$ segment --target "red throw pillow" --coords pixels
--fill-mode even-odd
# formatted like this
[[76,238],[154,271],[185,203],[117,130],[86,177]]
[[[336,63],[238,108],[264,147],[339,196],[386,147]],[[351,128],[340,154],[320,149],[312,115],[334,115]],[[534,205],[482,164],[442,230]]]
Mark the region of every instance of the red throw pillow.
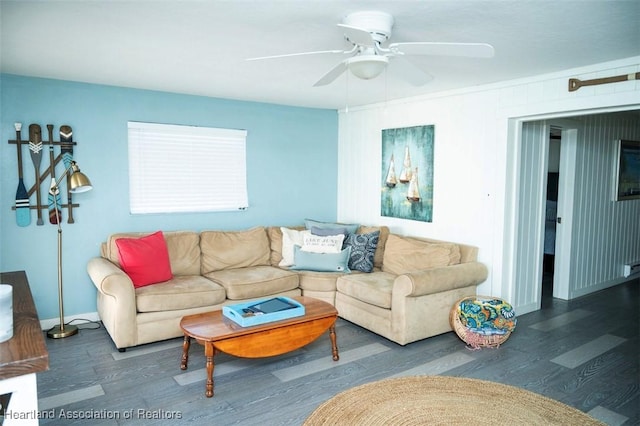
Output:
[[171,270],[167,246],[161,231],[159,231],[144,237],[138,238],[120,238],[115,241],[118,248],[119,256],[119,262],[123,270],[132,279],[135,288],[153,284],[169,280],[173,277]]

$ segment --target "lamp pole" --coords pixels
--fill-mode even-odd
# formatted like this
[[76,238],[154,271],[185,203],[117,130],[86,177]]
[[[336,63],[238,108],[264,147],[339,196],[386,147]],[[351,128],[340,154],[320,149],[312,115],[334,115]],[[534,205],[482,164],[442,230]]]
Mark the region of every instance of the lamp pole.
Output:
[[[69,324],[64,325],[63,288],[62,265],[62,234],[61,219],[59,215],[59,207],[57,201],[57,197],[53,197],[57,224],[57,245],[58,253],[57,260],[58,276],[59,325],[53,327],[47,331],[47,337],[56,339],[68,337],[77,334],[78,330],[77,326]],[[85,175],[81,173],[75,161],[74,160],[51,189],[54,194],[58,194],[60,182],[71,172],[73,172],[69,191],[73,193],[85,192],[92,189],[90,181]]]
[[[69,324],[68,326],[64,324],[63,290],[62,263],[62,230],[58,213],[57,197],[53,197],[56,211],[57,227],[58,225],[57,234],[57,244],[58,254],[57,258],[58,290],[59,312],[59,325],[55,326],[49,330],[46,335],[50,338],[65,338],[77,334],[78,330],[77,326]],[[54,192],[58,192],[57,184]]]

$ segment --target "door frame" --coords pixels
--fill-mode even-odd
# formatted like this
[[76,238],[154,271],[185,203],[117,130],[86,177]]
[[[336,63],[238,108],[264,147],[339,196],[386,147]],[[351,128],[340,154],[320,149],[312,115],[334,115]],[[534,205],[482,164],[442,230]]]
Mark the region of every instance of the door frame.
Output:
[[[537,176],[531,182],[546,190],[551,127],[561,128],[561,138],[560,169],[558,195],[558,215],[562,214],[564,225],[560,231],[556,230],[556,252],[554,269],[558,268],[554,276],[553,297],[568,299],[570,284],[571,225],[573,218],[573,199],[575,179],[577,143],[580,122],[569,118],[522,117],[510,120],[510,130],[514,136],[515,143],[509,149],[512,161],[508,171],[513,177],[507,194],[511,194],[511,203],[505,204],[509,210],[505,217],[511,219],[505,221],[505,258],[505,282],[512,284],[503,288],[503,295],[517,303],[519,312],[526,313],[540,309],[542,296],[542,267],[544,255],[544,227],[546,208],[545,194],[539,194],[534,205],[529,206],[535,214],[536,230],[532,235],[527,235],[532,256],[528,259],[536,264],[524,264],[518,260],[518,230],[520,230],[518,201],[520,197],[519,191],[527,188],[520,188],[521,182],[520,169],[523,163],[523,123],[539,123],[543,128],[537,141],[540,145],[542,163],[537,165]],[[517,278],[521,272],[520,268],[531,268],[531,279],[528,288],[523,288]]]

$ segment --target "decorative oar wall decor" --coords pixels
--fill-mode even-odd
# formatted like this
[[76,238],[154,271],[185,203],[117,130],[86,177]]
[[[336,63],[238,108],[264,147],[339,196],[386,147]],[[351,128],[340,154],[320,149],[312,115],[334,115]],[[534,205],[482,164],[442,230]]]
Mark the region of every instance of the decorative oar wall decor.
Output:
[[[63,163],[65,172],[69,168],[73,159],[73,146],[78,143],[73,141],[71,127],[67,125],[61,125],[59,129],[60,141],[53,140],[53,132],[54,126],[50,124],[46,126],[48,131],[48,141],[42,141],[41,129],[40,125],[34,123],[29,126],[29,140],[22,140],[21,133],[22,123],[15,123],[16,139],[7,141],[8,143],[17,145],[18,185],[16,196],[16,202],[12,209],[16,211],[17,224],[24,227],[31,224],[31,210],[37,210],[37,225],[44,225],[42,210],[49,216],[49,223],[56,224],[56,220],[61,217],[60,210],[66,208],[69,213],[67,223],[74,223],[72,210],[80,205],[73,203],[69,186],[69,177],[71,173],[67,173],[67,203],[63,204],[57,186],[54,194],[48,195],[59,197],[56,203],[41,203],[42,186],[46,185],[44,190],[47,195],[55,182],[56,166],[62,168],[59,163]],[[47,144],[50,155],[49,166],[41,172],[41,159],[44,148]],[[27,192],[24,176],[31,176],[32,172],[35,177],[35,182]],[[32,164],[22,162],[23,151],[31,154]],[[23,167],[33,169],[30,173],[23,173]],[[31,203],[31,197],[36,193],[35,203]],[[53,211],[57,203],[58,209],[58,215]]]
[[[40,182],[40,167],[43,148],[41,134],[41,127],[37,124],[31,124],[29,127],[29,148],[35,171],[35,181]],[[37,220],[37,225],[43,225],[41,202],[41,195],[40,186],[36,184],[36,198]]]
[[58,224],[58,221],[61,220],[61,214],[60,207],[62,203],[58,186],[56,185],[55,164],[53,137],[53,125],[49,124],[47,125],[49,140],[50,173],[51,176],[49,192],[48,193],[48,198],[49,220],[51,224]]
[[24,185],[22,157],[21,123],[15,123],[17,149],[18,173],[19,178],[16,193],[15,203],[16,219],[18,226],[24,227],[29,225],[31,221],[30,214],[30,205],[29,196]]
[[586,80],[581,80],[573,78],[569,79],[568,89],[570,93],[571,92],[575,91],[584,86],[588,86],[605,84],[619,82],[634,80],[640,80],[640,72],[636,73],[632,73],[623,75],[601,78]]
[[[61,154],[65,169],[70,167],[73,160],[73,146],[72,131],[71,127],[67,125],[60,126],[59,134],[61,143]],[[71,184],[70,185],[71,175],[67,174],[67,189],[68,223],[74,223],[73,213],[72,194],[70,190]]]

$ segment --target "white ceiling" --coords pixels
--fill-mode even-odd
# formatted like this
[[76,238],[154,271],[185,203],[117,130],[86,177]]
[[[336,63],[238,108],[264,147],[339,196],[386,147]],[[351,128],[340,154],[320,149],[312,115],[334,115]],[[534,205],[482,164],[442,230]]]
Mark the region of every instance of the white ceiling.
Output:
[[[16,74],[235,99],[334,109],[536,75],[640,55],[640,0],[512,0],[468,0],[401,1],[318,0],[114,1],[2,1],[0,5],[1,25],[1,72]],[[422,87],[415,87],[394,76],[393,62],[379,78],[367,81],[344,74],[329,86],[312,87],[316,81],[343,58],[338,55],[319,55],[253,62],[244,61],[252,57],[345,48],[342,30],[336,26],[347,13],[362,10],[379,10],[392,14],[396,20],[390,41],[484,42],[494,45],[496,53],[493,59],[420,57],[415,62],[435,78]]]

